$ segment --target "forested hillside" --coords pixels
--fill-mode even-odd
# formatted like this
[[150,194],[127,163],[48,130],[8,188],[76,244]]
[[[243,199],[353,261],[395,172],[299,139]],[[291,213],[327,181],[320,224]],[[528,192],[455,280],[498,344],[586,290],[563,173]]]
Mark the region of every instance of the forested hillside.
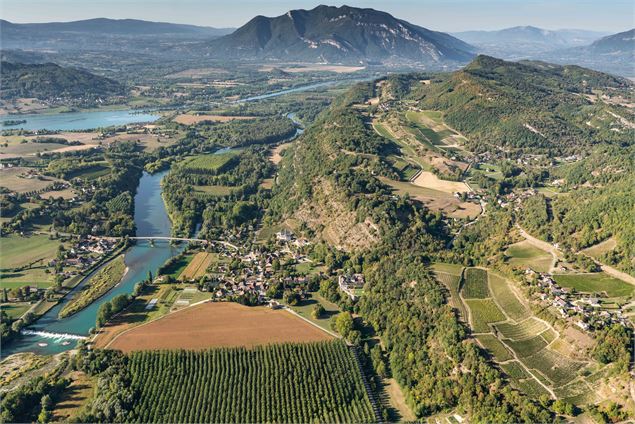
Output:
[[125,94],[125,88],[116,81],[93,74],[84,70],[73,68],[64,68],[52,63],[40,64],[25,64],[2,62],[1,67],[2,89],[1,94],[3,99],[8,99],[22,97],[43,99],[56,98],[87,98],[106,97]]
[[603,262],[617,267],[635,276],[635,186],[635,147],[625,148],[608,147],[599,149],[587,158],[579,162],[554,170],[554,176],[562,179],[567,192],[552,198],[537,196],[526,200],[521,215],[521,222],[528,230],[546,240],[558,243],[575,251],[590,247],[611,238],[615,241],[615,247],[606,252],[599,258]]
[[568,155],[589,151],[591,146],[598,143],[632,144],[635,139],[635,116],[631,110],[614,103],[596,102],[594,97],[601,91],[633,98],[633,85],[627,80],[576,66],[561,66],[538,62],[508,62],[486,56],[479,56],[465,68],[452,74],[441,76],[418,90],[417,99],[421,108],[443,111],[446,122],[467,136],[470,141],[468,147],[477,152],[489,151],[510,154],[529,153],[533,154]]
[[[340,260],[363,272],[368,281],[367,290],[358,305],[359,314],[371,324],[386,346],[391,372],[405,392],[408,403],[416,414],[421,417],[444,411],[457,410],[469,415],[474,421],[493,422],[544,422],[552,420],[550,412],[538,403],[520,395],[509,387],[498,370],[491,366],[473,344],[463,342],[468,333],[447,304],[444,289],[433,278],[427,266],[433,258],[441,255],[450,237],[439,213],[430,212],[407,197],[395,196],[373,176],[391,172],[378,155],[396,147],[377,135],[367,123],[362,112],[350,106],[354,102],[373,95],[372,85],[360,84],[336,101],[299,140],[282,161],[267,220],[278,222],[300,220],[305,233],[330,242],[335,232],[349,241],[337,255]],[[310,219],[318,214],[322,221]],[[305,210],[313,211],[313,215],[303,214]]]

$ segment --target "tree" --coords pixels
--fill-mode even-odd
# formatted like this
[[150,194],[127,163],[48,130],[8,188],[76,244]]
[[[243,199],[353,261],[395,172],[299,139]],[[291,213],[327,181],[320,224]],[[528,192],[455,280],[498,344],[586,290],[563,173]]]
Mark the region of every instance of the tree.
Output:
[[564,414],[562,415],[572,416],[576,415],[576,411],[574,405],[570,403],[560,399],[558,399],[553,403],[552,408],[553,411],[558,414]]
[[51,413],[52,403],[51,397],[48,394],[41,397],[41,411],[38,417],[38,423],[47,423],[51,421],[52,415]]
[[344,337],[348,339],[349,335],[354,329],[354,322],[352,316],[349,312],[342,312],[334,317],[334,329],[340,334]]
[[323,317],[326,312],[325,308],[319,303],[315,304],[312,310],[312,317],[315,319],[319,319]]

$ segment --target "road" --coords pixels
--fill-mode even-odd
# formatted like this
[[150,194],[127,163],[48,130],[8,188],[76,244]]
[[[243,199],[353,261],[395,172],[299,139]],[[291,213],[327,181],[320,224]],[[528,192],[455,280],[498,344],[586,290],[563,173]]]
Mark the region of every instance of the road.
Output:
[[[554,256],[554,259],[562,257],[562,252],[550,243],[537,239],[529,234],[518,225],[517,226],[521,235],[531,244],[540,249],[548,252]],[[607,274],[630,284],[635,285],[635,277],[634,277],[615,268],[597,261],[596,259],[578,251],[576,254],[586,256],[592,260]],[[552,268],[549,272],[553,272],[553,263]]]

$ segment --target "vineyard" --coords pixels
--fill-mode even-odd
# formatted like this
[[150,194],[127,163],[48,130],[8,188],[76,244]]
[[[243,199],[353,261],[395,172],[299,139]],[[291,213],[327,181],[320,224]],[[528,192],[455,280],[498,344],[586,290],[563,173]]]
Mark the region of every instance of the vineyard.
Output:
[[223,348],[199,352],[189,351],[143,351],[130,354],[128,364],[132,378],[131,387],[139,397],[135,403],[129,421],[144,422],[349,422],[359,423],[376,421],[372,406],[366,393],[358,365],[352,352],[340,341],[304,344],[289,344],[271,345],[252,349],[236,348]]
[[488,271],[476,268],[468,268],[465,272],[465,277],[464,284],[462,288],[462,294],[464,298],[472,298],[483,299],[490,296],[488,286]]

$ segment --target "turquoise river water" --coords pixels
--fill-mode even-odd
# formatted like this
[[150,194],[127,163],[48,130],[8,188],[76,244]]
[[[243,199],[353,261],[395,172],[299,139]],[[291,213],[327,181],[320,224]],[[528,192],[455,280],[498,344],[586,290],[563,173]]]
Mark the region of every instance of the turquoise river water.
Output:
[[[121,282],[106,294],[88,307],[74,315],[63,319],[58,319],[58,313],[67,301],[72,297],[72,293],[27,329],[37,334],[24,334],[2,347],[2,358],[14,353],[28,351],[40,354],[55,354],[75,347],[79,336],[87,336],[91,328],[95,326],[97,312],[101,304],[119,294],[131,293],[136,283],[146,278],[150,270],[156,275],[157,269],[168,259],[178,253],[179,248],[162,242],[156,242],[153,248],[146,242],[140,242],[126,250],[125,260],[128,270]],[[171,224],[161,194],[160,181],[167,171],[152,175],[144,173],[140,181],[135,198],[135,220],[138,236],[169,236],[171,232]],[[75,290],[80,290],[87,278]]]

